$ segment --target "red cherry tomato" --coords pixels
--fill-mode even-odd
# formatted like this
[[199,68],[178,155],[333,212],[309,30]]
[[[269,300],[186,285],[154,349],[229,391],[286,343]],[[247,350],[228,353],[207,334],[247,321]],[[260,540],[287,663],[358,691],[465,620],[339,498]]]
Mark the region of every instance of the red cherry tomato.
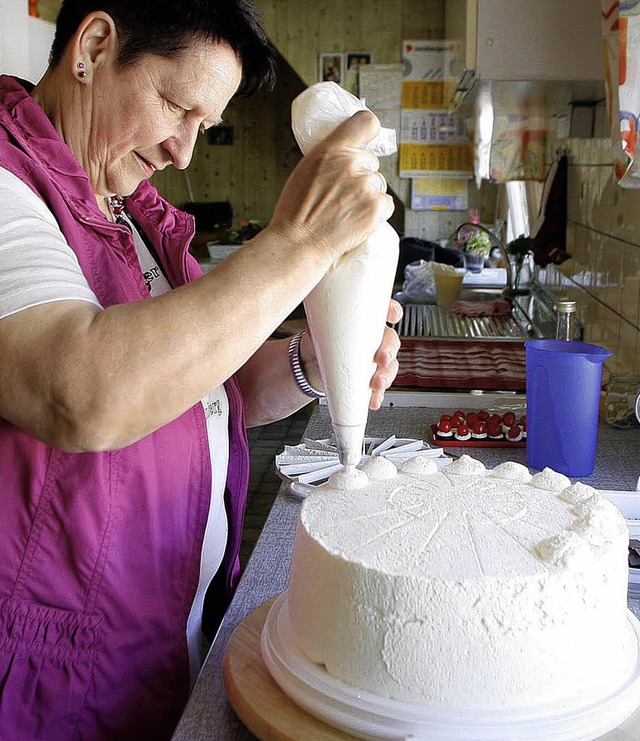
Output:
[[467,414],[466,421],[467,425],[472,428],[478,422],[479,418],[477,413],[475,412],[470,412]]
[[502,434],[502,427],[500,423],[489,423],[487,427],[487,431],[490,437],[500,437]]
[[490,417],[490,413],[486,410],[481,410],[483,411],[478,412],[478,418],[479,420],[484,422],[488,421]]
[[445,414],[444,414],[440,416],[440,422],[446,422],[444,421],[450,422],[451,420],[451,415]]
[[506,426],[511,427],[515,424],[516,420],[516,415],[512,412],[508,412],[503,415],[503,422]]
[[464,412],[460,410],[456,410],[454,413],[454,416],[459,417],[460,417],[464,420],[466,415],[465,414]]
[[477,434],[483,434],[487,433],[487,425],[486,423],[482,421],[478,421],[472,428],[474,433]]
[[515,425],[511,427],[510,428],[507,433],[507,437],[510,439],[514,439],[519,437],[521,433],[521,430],[519,426]]
[[498,424],[501,425],[502,423],[502,416],[496,413],[495,413],[490,416],[489,421],[490,422],[494,424]]
[[520,423],[525,429],[526,427],[526,414],[525,414],[520,417]]
[[461,437],[465,437],[469,435],[470,434],[470,430],[468,426],[464,424],[462,424],[458,426],[457,431],[457,435]]
[[452,428],[452,424],[450,420],[441,420],[438,426],[438,431],[441,432],[446,433],[451,432]]

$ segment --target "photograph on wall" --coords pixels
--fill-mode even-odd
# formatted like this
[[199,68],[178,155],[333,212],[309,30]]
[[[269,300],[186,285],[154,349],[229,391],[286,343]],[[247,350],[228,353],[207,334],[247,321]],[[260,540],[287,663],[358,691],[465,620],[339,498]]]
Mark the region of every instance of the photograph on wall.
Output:
[[61,4],[61,0],[27,0],[28,4],[28,11],[30,16],[44,20],[54,24]]
[[372,53],[354,52],[348,52],[346,55],[346,68],[350,71],[357,71],[361,67],[372,63]]
[[347,52],[345,55],[345,67],[342,77],[342,86],[356,96],[360,96],[359,86],[360,76],[362,71],[372,64],[372,54],[367,52]]
[[332,81],[339,84],[342,82],[343,64],[343,55],[335,53],[320,53],[319,74],[319,81]]

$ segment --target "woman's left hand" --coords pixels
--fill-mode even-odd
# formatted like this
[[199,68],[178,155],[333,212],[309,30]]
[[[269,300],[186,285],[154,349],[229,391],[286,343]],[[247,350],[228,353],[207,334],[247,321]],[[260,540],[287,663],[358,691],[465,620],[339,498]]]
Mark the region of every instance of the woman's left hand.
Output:
[[[377,410],[381,407],[385,391],[390,387],[398,372],[397,354],[400,346],[400,341],[396,331],[386,325],[382,342],[374,357],[377,364],[377,369],[371,381],[372,395],[369,407],[372,410]],[[387,319],[390,324],[396,324],[402,317],[402,307],[396,300],[391,299]]]

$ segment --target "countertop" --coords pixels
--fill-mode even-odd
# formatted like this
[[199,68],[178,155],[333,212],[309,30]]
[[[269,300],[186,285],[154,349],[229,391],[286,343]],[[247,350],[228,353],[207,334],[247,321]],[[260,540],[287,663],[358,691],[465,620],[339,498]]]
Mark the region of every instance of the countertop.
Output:
[[[286,588],[295,529],[302,501],[290,494],[287,484],[283,484],[245,571],[234,598],[225,616],[172,741],[250,741],[255,738],[243,725],[229,705],[223,685],[222,668],[226,645],[236,627],[257,607]],[[615,430],[601,423],[599,431],[597,459],[594,475],[580,480],[598,488],[631,491],[635,490],[640,472],[640,427],[629,430]],[[440,414],[452,409],[393,406],[370,413],[367,431],[368,436],[385,437],[391,435],[428,440],[429,425],[437,421]],[[526,464],[526,453],[524,448],[452,448],[446,450],[454,454],[470,453],[492,468],[507,459]],[[316,406],[304,436],[313,440],[328,437],[330,433],[330,421],[327,406]],[[640,618],[640,600],[630,599],[628,604],[635,614]]]

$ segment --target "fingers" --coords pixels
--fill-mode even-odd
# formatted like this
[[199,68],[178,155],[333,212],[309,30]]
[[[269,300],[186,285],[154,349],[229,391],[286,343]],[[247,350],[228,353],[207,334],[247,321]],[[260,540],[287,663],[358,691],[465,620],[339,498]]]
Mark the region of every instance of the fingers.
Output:
[[[389,327],[386,327],[380,347],[376,353],[375,358],[377,369],[371,381],[372,394],[369,409],[376,410],[380,408],[384,397],[384,393],[392,384],[398,372],[398,367],[397,354],[400,347],[400,340],[396,332]],[[393,304],[398,304],[394,300]]]
[[347,120],[302,159],[287,182],[276,207],[270,226],[280,234],[295,234],[295,241],[299,250],[308,246],[315,252],[331,261],[364,242],[380,223],[389,219],[395,208],[394,200],[387,192],[387,182],[379,170],[379,159],[365,147],[379,131],[379,123],[373,113],[362,111]]
[[371,181],[374,191],[382,193],[386,193],[387,189],[387,182],[384,176],[379,171],[371,174]]
[[369,111],[359,111],[341,124],[325,139],[325,143],[331,147],[335,146],[356,149],[363,149],[377,136],[380,130],[380,123],[376,116]]
[[395,324],[399,322],[402,318],[403,314],[403,308],[401,304],[397,301],[391,298],[387,317],[387,321],[391,324]]

